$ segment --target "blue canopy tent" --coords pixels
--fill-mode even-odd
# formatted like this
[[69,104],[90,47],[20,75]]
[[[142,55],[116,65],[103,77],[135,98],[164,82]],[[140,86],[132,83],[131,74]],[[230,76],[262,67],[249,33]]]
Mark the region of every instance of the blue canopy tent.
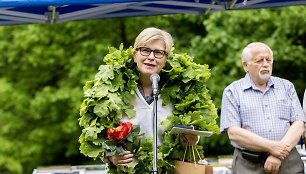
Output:
[[251,9],[286,6],[299,5],[306,5],[306,0],[0,0],[0,25],[10,25],[36,23],[47,23],[51,24],[60,23],[68,21],[94,19],[111,18],[122,17],[143,16],[167,14],[185,13],[196,14],[205,14],[225,10],[234,10]]

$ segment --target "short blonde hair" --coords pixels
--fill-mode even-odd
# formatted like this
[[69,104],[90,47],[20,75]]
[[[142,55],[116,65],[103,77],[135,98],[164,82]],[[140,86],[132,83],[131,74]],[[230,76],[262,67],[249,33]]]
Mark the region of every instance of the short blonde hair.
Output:
[[171,35],[167,32],[163,30],[156,28],[152,27],[144,29],[137,37],[136,37],[134,45],[134,50],[138,47],[144,46],[147,43],[153,40],[160,40],[164,41],[166,48],[165,52],[166,51],[170,56],[170,52],[173,44],[173,40]]

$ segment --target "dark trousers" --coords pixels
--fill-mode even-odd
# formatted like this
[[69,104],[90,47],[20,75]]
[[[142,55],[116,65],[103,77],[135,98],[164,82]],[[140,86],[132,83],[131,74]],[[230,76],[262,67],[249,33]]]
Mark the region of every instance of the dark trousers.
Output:
[[[264,167],[265,161],[263,160],[259,162],[254,162],[243,158],[242,155],[241,150],[240,150],[236,148],[234,152],[232,167],[232,174],[267,174],[267,172],[265,172]],[[278,174],[304,174],[304,164],[299,154],[296,149],[295,147],[286,158],[282,161]]]

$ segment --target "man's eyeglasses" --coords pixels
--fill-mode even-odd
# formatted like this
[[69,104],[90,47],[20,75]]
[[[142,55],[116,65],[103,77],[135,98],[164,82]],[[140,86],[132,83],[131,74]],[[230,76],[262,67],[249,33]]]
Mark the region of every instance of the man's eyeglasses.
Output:
[[150,48],[144,47],[138,47],[137,46],[136,51],[140,50],[140,54],[143,56],[148,56],[152,53],[150,52],[153,52],[154,57],[158,59],[160,59],[164,57],[164,55],[168,55],[168,53],[166,51],[162,50],[151,50]]

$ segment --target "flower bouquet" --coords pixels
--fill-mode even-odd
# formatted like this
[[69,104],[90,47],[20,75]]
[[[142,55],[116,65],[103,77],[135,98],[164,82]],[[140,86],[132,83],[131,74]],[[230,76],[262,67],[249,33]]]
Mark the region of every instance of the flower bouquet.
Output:
[[142,161],[141,163],[137,157],[138,151],[140,147],[140,136],[145,135],[143,134],[139,134],[141,128],[137,125],[132,126],[132,123],[128,122],[122,122],[121,121],[120,126],[110,129],[107,130],[107,135],[109,139],[110,140],[107,140],[102,143],[102,147],[106,150],[105,152],[105,156],[112,156],[116,154],[116,153],[123,156],[125,151],[131,151],[132,154],[134,154],[133,161],[129,163],[128,167],[118,166],[113,165],[115,164],[110,163],[109,166],[109,173],[141,173],[144,168],[144,167],[140,165],[144,163]]

